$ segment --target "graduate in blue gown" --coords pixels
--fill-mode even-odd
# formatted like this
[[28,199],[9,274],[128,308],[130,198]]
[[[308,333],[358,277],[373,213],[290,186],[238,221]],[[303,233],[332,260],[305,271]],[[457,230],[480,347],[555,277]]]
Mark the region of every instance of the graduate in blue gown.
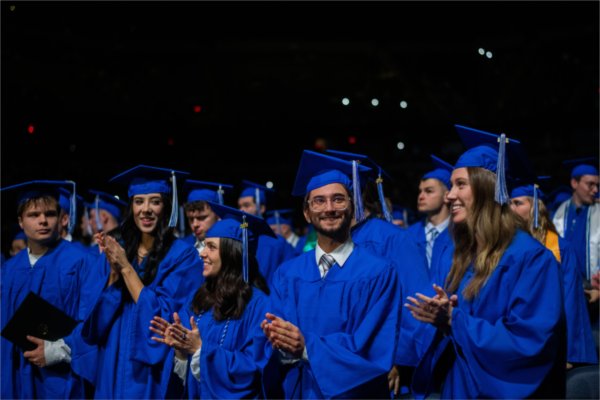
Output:
[[[268,235],[262,235],[258,240],[258,245],[256,255],[259,265],[260,271],[270,287],[273,274],[282,262],[292,258],[296,255],[293,249],[283,238],[272,237]],[[267,194],[273,194],[274,190],[262,185],[247,180],[243,180],[243,188],[239,195],[237,203],[239,209],[249,214],[263,218],[266,212]]]
[[526,223],[531,234],[546,247],[551,251],[560,264],[563,278],[564,300],[564,305],[567,324],[567,368],[584,364],[593,364],[598,363],[598,359],[587,308],[587,300],[584,293],[582,279],[577,266],[577,258],[573,248],[568,241],[559,236],[550,218],[544,202],[544,195],[537,184],[522,184],[511,189],[511,207]]
[[262,323],[263,330],[269,341],[266,350],[269,359],[263,377],[267,397],[286,398],[389,398],[387,375],[392,366],[400,314],[401,291],[396,270],[389,260],[376,255],[367,248],[353,242],[350,235],[350,227],[354,212],[351,195],[353,184],[348,176],[352,174],[352,163],[322,154],[304,150],[292,194],[306,197],[303,210],[306,220],[313,225],[317,233],[317,247],[279,266],[275,273],[271,290],[271,306]]
[[256,250],[256,240],[259,234],[274,235],[264,220],[229,207],[210,203],[211,208],[223,218],[212,226],[206,234],[206,245],[201,254],[204,261],[204,284],[194,292],[182,310],[174,315],[172,324],[158,316],[152,321],[151,329],[156,335],[155,340],[173,347],[165,364],[165,374],[170,377],[165,380],[164,397],[169,398],[204,398],[211,399],[234,398],[263,398],[261,382],[261,375],[266,359],[263,354],[266,340],[259,326],[267,310],[269,291],[264,278],[260,274],[254,254]]
[[82,329],[82,335],[87,342],[98,346],[98,362],[89,368],[97,369],[94,397],[99,398],[160,398],[161,376],[168,349],[152,340],[148,326],[154,316],[159,315],[167,318],[174,312],[180,309],[185,299],[197,284],[201,269],[198,254],[192,246],[175,238],[173,231],[177,221],[178,207],[172,204],[171,194],[176,199],[176,179],[186,173],[141,165],[114,177],[111,181],[128,185],[129,209],[120,230],[123,246],[111,236],[101,233],[94,235],[102,251],[97,268],[108,271],[103,290]]
[[[565,397],[566,340],[560,267],[551,253],[525,231],[522,221],[511,210],[505,181],[507,154],[517,154],[519,142],[492,134],[456,125],[468,149],[457,161],[451,177],[452,187],[448,195],[451,204],[452,232],[455,248],[453,263],[444,288],[435,285],[436,295],[432,297],[418,294],[409,297],[407,307],[416,319],[435,326],[437,331],[431,345],[418,364],[413,377],[413,392],[426,394],[438,390],[443,398],[544,398]],[[511,158],[510,167],[518,168]]]
[[267,217],[267,222],[278,236],[281,236],[290,246],[294,256],[301,254],[306,244],[306,236],[304,235],[300,236],[294,231],[292,218],[294,210],[292,209],[280,209],[266,212]]
[[34,350],[25,351],[3,337],[1,341],[1,398],[85,398],[85,383],[82,375],[71,362],[75,358],[84,359],[83,354],[90,350],[80,339],[81,322],[85,314],[84,297],[90,293],[86,278],[86,272],[91,260],[90,255],[60,237],[59,206],[59,187],[71,187],[66,181],[32,181],[6,188],[2,191],[18,192],[18,211],[19,223],[27,239],[27,247],[10,259],[2,266],[1,287],[1,324],[3,329],[26,297],[32,291],[80,323],[69,335],[56,341],[49,341],[34,337],[27,337],[36,346]]

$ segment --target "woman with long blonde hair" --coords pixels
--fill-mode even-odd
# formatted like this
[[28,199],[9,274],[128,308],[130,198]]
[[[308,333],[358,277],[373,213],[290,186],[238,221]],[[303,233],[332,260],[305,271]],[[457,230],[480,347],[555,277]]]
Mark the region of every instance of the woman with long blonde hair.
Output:
[[[463,140],[469,149],[457,161],[451,176],[452,187],[448,195],[451,206],[451,232],[455,245],[452,266],[444,287],[433,285],[437,295],[430,297],[417,293],[406,306],[417,320],[434,325],[437,329],[436,335],[417,367],[413,379],[413,393],[441,392],[441,398],[547,398],[564,395],[565,388],[564,331],[564,316],[559,265],[551,254],[524,230],[523,222],[510,210],[504,179],[505,137],[457,126]],[[506,149],[507,154],[518,146],[518,142],[509,140],[510,148]]]

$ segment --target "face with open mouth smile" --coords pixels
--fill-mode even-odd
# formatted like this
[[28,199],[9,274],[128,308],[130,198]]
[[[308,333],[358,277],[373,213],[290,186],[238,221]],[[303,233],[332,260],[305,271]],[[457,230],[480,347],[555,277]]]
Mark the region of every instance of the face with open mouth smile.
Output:
[[149,194],[134,195],[132,202],[132,206],[134,221],[139,230],[143,233],[152,233],[156,228],[164,209],[164,203],[160,194],[158,193],[151,193]]
[[466,167],[454,169],[451,178],[452,188],[448,193],[447,198],[450,203],[451,216],[453,223],[457,224],[466,222],[467,217],[472,207],[473,201],[473,195],[470,183],[468,172]]

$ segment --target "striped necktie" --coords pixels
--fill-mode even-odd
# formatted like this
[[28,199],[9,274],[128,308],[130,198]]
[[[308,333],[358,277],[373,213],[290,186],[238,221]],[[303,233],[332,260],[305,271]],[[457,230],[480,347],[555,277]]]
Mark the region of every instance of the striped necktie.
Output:
[[328,254],[323,254],[320,260],[320,264],[323,269],[322,278],[324,278],[333,264],[336,262],[333,256],[332,256]]
[[426,247],[426,253],[428,265],[428,267],[432,267],[431,266],[432,253],[435,240],[439,232],[438,231],[435,227],[433,227],[429,229]]

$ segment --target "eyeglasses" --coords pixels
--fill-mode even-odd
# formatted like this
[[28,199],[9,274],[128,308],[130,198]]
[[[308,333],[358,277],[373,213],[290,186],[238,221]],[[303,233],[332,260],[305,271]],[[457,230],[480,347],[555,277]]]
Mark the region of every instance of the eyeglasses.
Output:
[[340,195],[335,195],[334,197],[328,198],[321,196],[317,196],[307,201],[311,211],[318,212],[324,211],[327,207],[328,202],[330,202],[334,210],[338,211],[342,211],[348,208],[350,202],[350,198],[346,196]]

